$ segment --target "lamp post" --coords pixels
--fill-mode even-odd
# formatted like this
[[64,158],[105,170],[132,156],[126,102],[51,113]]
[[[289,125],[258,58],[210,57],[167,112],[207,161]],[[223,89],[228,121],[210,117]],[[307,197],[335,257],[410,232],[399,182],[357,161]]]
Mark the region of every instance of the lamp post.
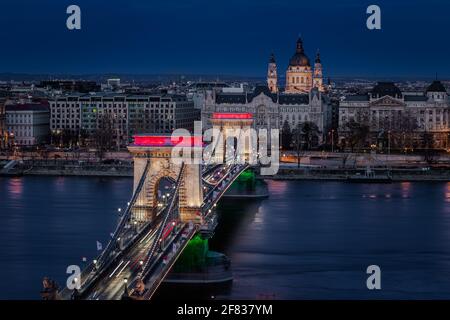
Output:
[[123,283],[124,281],[124,291],[123,295],[124,297],[128,297],[129,295],[128,288],[127,284],[128,280],[127,278],[124,278]]
[[73,281],[74,286],[73,291],[71,297],[72,300],[76,300],[78,299],[79,291],[78,293],[78,288],[79,284],[78,283],[78,278],[74,278]]
[[331,142],[332,146],[331,146],[332,148],[332,153],[334,153],[334,129],[333,128],[331,132],[331,136],[332,144]]
[[388,155],[390,155],[391,138],[391,132],[389,129],[388,134]]

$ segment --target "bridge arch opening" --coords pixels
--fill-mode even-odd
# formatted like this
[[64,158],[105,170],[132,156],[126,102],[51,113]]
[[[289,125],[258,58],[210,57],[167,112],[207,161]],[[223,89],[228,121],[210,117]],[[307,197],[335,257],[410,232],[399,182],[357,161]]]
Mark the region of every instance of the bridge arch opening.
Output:
[[169,176],[160,176],[155,183],[153,192],[154,194],[153,198],[154,204],[153,202],[153,207],[158,206],[158,207],[162,206],[166,204],[169,197],[173,194],[173,190],[175,189],[176,185],[176,180]]

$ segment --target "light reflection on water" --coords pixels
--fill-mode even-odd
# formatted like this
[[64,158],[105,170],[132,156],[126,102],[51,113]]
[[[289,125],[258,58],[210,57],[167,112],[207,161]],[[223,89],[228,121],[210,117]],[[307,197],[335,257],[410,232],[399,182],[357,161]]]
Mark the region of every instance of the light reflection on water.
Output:
[[450,183],[449,181],[446,185],[445,194],[445,200],[446,202],[450,202]]
[[[449,183],[348,184],[339,182],[287,181],[269,181],[270,199],[261,202],[260,207],[240,209],[240,204],[221,205],[221,215],[228,225],[225,232],[219,229],[226,227],[221,223],[213,244],[228,253],[233,262],[236,280],[228,297],[240,299],[268,296],[290,299],[377,299],[381,298],[414,299],[450,298],[450,221],[447,197]],[[377,292],[367,290],[365,284],[367,277],[365,270],[370,264],[378,264],[382,270],[382,290]],[[229,229],[233,229],[232,224],[237,225],[233,240],[224,248],[219,245],[220,239]],[[245,216],[258,216],[259,212],[265,212],[264,220],[240,228],[239,224],[245,224]],[[237,216],[244,216],[239,222]]]
[[[261,201],[228,201],[219,205],[220,223],[215,236],[210,242],[212,248],[231,256],[235,279],[231,292],[225,298],[255,298],[268,297],[292,299],[305,298],[337,299],[344,298],[450,298],[450,191],[450,183],[352,184],[337,182],[287,181],[268,181],[271,198]],[[25,177],[21,178],[0,178],[0,269],[2,276],[0,298],[39,298],[42,277],[48,275],[57,279],[60,284],[64,283],[66,266],[70,264],[81,264],[81,257],[93,258],[96,254],[96,241],[105,242],[117,222],[117,208],[124,206],[129,199],[132,186],[132,179],[60,177]],[[365,269],[369,264],[379,264],[382,270],[382,290],[378,292],[368,291],[365,287],[366,276]]]
[[7,195],[9,197],[12,199],[20,199],[23,191],[23,184],[22,186],[23,180],[20,178],[12,178],[8,180]]

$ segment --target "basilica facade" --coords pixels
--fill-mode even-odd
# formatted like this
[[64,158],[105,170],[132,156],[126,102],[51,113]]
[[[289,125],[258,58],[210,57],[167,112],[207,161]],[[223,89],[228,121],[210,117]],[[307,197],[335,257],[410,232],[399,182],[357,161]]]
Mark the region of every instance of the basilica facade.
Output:
[[314,70],[311,66],[309,59],[304,52],[302,39],[298,38],[296,46],[296,51],[290,61],[286,74],[287,83],[285,88],[280,88],[278,81],[277,68],[275,56],[271,55],[268,66],[267,85],[258,85],[252,90],[244,90],[240,92],[230,92],[224,89],[215,89],[205,90],[201,104],[203,129],[211,127],[210,120],[214,112],[231,113],[251,113],[254,120],[253,125],[256,129],[281,129],[286,122],[292,130],[304,123],[314,123],[317,127],[318,131],[317,143],[322,143],[331,125],[331,105],[323,84],[322,73],[322,66],[319,54],[316,55]]
[[[313,88],[317,88],[319,91],[324,92],[325,88],[323,81],[323,70],[319,52],[317,52],[313,69],[309,59],[305,52],[302,39],[298,38],[296,45],[296,49],[294,54],[291,58],[286,73],[286,84],[283,92],[287,94],[304,93],[309,93]],[[267,83],[269,88],[272,93],[276,93],[280,91],[278,79],[277,66],[274,54],[272,54],[269,61],[267,76]]]

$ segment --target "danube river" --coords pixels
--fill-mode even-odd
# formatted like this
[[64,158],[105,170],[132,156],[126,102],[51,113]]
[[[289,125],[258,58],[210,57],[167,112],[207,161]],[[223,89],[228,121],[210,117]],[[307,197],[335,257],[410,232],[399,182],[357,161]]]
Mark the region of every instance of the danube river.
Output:
[[[229,299],[268,299],[304,299],[387,298],[412,299],[450,298],[450,183],[349,184],[341,182],[281,181],[268,181],[270,199],[255,202],[226,200],[219,206],[220,222],[216,235],[210,243],[212,249],[226,253],[232,260],[234,280],[230,290],[219,297]],[[117,208],[123,206],[129,200],[132,184],[131,178],[39,177],[2,178],[0,180],[0,249],[1,299],[39,299],[42,277],[48,275],[64,285],[66,267],[71,264],[83,264],[82,258],[93,259],[97,253],[96,240],[105,244],[117,221]],[[375,264],[381,268],[381,290],[369,291],[366,287],[366,267]]]

